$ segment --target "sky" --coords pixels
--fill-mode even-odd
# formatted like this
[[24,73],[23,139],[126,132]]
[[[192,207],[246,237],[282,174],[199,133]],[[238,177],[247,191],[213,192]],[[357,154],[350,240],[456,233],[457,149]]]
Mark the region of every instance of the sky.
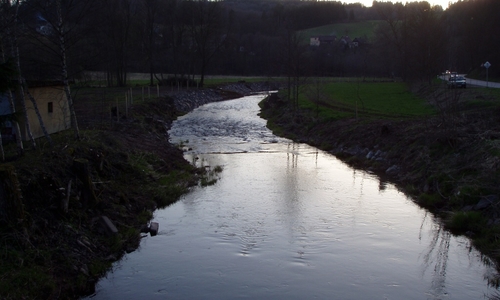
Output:
[[[437,5],[441,5],[444,9],[448,8],[448,5],[450,2],[453,3],[457,2],[459,0],[422,0],[429,2],[432,6]],[[366,6],[368,7],[372,5],[373,1],[374,0],[340,0],[341,2],[346,3],[361,3]],[[404,3],[409,2],[413,2],[417,0],[380,0],[378,1],[385,2],[400,2]]]

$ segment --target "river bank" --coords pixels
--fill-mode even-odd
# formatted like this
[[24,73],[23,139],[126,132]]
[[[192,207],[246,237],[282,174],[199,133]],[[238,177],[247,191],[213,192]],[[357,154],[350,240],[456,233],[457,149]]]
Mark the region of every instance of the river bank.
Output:
[[[15,185],[16,204],[15,217],[14,210],[0,213],[0,279],[0,299],[75,299],[93,293],[97,281],[109,271],[113,263],[127,253],[134,251],[140,244],[141,236],[149,232],[148,224],[155,209],[166,206],[174,202],[192,186],[197,185],[209,170],[195,168],[184,159],[182,151],[168,141],[168,129],[176,117],[206,103],[239,97],[246,94],[269,89],[268,83],[253,84],[239,83],[211,89],[166,93],[157,99],[133,105],[121,120],[95,123],[89,115],[90,122],[85,122],[85,114],[77,115],[84,125],[80,130],[81,140],[75,140],[71,130],[51,135],[55,145],[51,147],[42,139],[38,140],[38,148],[34,150],[28,149],[22,158],[15,155],[14,145],[8,145],[6,150],[9,162],[2,164],[3,180],[7,180],[5,174],[9,174],[9,181]],[[86,106],[89,100],[83,97],[76,105]]]
[[289,106],[287,102],[276,95],[261,103],[261,116],[268,120],[268,125],[276,134],[315,146],[331,153],[355,168],[367,170],[379,176],[381,182],[388,181],[395,183],[400,189],[409,195],[419,204],[435,214],[440,216],[447,227],[455,233],[468,235],[479,250],[493,258],[496,262],[500,261],[499,241],[500,231],[499,187],[500,171],[500,121],[498,109],[477,109],[466,112],[462,111],[446,116],[442,114],[423,118],[399,120],[347,119],[332,121],[317,120],[314,111],[296,110]]

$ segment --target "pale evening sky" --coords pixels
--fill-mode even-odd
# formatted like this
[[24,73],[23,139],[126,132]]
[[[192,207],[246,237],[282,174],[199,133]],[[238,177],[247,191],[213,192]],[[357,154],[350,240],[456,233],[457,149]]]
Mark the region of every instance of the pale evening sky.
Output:
[[[431,4],[431,6],[438,5],[442,6],[443,9],[447,9],[449,3],[454,3],[458,1],[459,0],[425,0]],[[372,6],[373,0],[340,0],[340,2],[347,3],[360,3],[368,7]],[[404,3],[409,2],[414,2],[417,0],[390,0],[392,1],[384,0],[380,0],[380,2],[395,2],[393,3],[400,2]]]

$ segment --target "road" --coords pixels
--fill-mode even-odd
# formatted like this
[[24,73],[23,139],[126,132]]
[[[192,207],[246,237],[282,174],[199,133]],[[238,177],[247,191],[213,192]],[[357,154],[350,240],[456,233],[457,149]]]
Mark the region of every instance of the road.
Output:
[[479,80],[466,78],[466,81],[467,85],[471,85],[485,87],[496,88],[500,88],[500,83],[496,82],[490,82],[492,81],[486,82],[488,81],[483,81]]
[[[500,88],[500,83],[496,82],[493,82],[489,81],[489,82],[481,80],[472,79],[465,77],[465,74],[458,74],[455,76],[464,76],[466,79],[466,83],[468,87],[469,85],[476,86],[485,87],[496,88]],[[440,75],[442,76],[437,76],[441,79],[446,81],[449,77],[449,75]]]

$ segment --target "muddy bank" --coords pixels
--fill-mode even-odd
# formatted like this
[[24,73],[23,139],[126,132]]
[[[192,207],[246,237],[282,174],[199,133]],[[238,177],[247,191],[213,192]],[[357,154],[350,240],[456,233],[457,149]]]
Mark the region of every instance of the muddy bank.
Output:
[[293,110],[279,97],[271,97],[261,103],[262,111],[261,116],[268,120],[268,125],[276,134],[309,144],[330,152],[354,167],[370,171],[379,176],[381,181],[393,182],[403,191],[411,196],[416,202],[442,217],[444,224],[455,233],[469,235],[479,249],[499,262],[500,258],[498,236],[500,232],[500,188],[498,184],[500,180],[500,111],[496,109],[477,109],[470,111],[463,111],[447,118],[442,115],[420,119],[402,120],[391,120],[347,119],[335,121],[326,121],[318,120],[312,111]]

